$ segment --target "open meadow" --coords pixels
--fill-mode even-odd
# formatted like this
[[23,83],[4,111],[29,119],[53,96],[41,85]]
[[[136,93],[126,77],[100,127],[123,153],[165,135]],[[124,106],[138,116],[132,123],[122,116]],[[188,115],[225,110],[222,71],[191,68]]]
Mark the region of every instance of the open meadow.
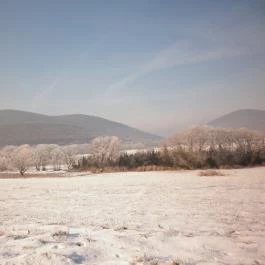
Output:
[[25,264],[47,265],[52,264],[154,264],[166,264],[170,265],[183,264],[237,264],[256,265],[265,263],[265,167],[222,170],[223,176],[199,176],[200,171],[150,172],[110,173],[71,177],[35,178],[0,179],[0,265]]

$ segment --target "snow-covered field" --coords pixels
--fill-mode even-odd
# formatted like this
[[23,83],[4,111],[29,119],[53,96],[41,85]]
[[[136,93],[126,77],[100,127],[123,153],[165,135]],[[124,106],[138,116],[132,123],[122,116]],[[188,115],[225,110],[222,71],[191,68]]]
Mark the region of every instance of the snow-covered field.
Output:
[[216,177],[199,177],[197,171],[126,173],[116,173],[67,178],[0,179],[0,264],[119,264],[257,264],[265,264],[265,167],[249,169],[221,170],[227,175]]

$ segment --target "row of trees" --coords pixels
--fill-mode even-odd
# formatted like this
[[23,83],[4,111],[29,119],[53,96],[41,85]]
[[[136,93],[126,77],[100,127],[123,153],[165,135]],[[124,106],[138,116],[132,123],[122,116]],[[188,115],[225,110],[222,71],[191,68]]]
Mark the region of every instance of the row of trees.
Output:
[[244,129],[222,129],[203,126],[197,126],[189,129],[173,136],[163,142],[162,147],[154,151],[150,151],[138,152],[131,154],[124,152],[119,153],[115,152],[116,156],[110,156],[109,159],[102,159],[107,149],[106,145],[99,148],[101,156],[94,155],[82,158],[74,167],[78,169],[93,168],[115,167],[129,170],[141,168],[151,169],[156,168],[164,169],[167,168],[183,168],[187,169],[204,168],[213,168],[257,165],[265,162],[265,133],[251,131]]
[[218,167],[233,166],[237,165],[242,166],[256,165],[265,162],[265,136],[264,132],[258,132],[245,129],[229,129],[215,128],[204,126],[198,126],[200,127],[195,127],[174,136],[165,141],[165,144],[169,146],[174,159],[180,160],[182,158],[184,165],[189,168],[208,167]]
[[47,165],[52,165],[53,170],[60,170],[63,164],[67,165],[68,169],[72,168],[75,162],[75,156],[77,151],[76,146],[61,146],[55,145],[41,144],[34,146],[30,146],[26,144],[19,146],[7,146],[0,150],[0,171],[10,170],[17,169],[22,176],[29,168],[34,166],[37,171],[44,171],[47,169]]
[[87,154],[83,157],[89,156],[99,168],[109,164],[117,158],[121,147],[121,142],[116,136],[101,136],[92,140],[90,144],[61,146],[52,144],[41,144],[34,146],[25,145],[17,146],[7,146],[0,150],[0,171],[3,171],[17,169],[22,176],[30,167],[34,167],[38,171],[46,171],[48,165],[52,165],[53,170],[57,171],[61,169],[62,165],[65,165],[70,171],[77,162],[79,154]]
[[[129,170],[151,166],[163,168],[184,168],[188,169],[201,168],[213,168],[237,166],[245,166],[261,164],[265,162],[265,134],[260,132],[256,132],[243,129],[222,129],[203,126],[197,126],[189,129],[173,136],[163,142],[160,148],[153,151],[144,151],[131,154],[125,151],[121,151],[121,142],[116,136],[101,136],[94,139],[87,145],[76,145],[64,146],[40,144],[35,146],[23,145],[18,147],[14,146],[7,146],[0,150],[0,171],[6,170],[10,168],[16,168],[23,176],[30,166],[35,166],[37,171],[46,170],[47,165],[52,165],[53,170],[60,170],[62,165],[66,165],[68,169],[86,169],[97,168],[102,170],[106,167],[115,167]],[[85,154],[80,159],[80,154]]]

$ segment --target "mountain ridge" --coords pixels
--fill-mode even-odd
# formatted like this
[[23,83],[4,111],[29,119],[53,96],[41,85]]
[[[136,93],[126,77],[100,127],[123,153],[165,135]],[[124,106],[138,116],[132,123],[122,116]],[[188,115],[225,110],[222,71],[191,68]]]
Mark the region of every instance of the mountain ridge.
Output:
[[48,143],[67,144],[73,144],[86,143],[97,136],[104,135],[115,135],[122,139],[124,142],[146,143],[159,142],[162,138],[162,137],[136,129],[125,124],[103,118],[97,116],[81,114],[67,114],[54,116],[19,110],[9,109],[0,110],[0,146],[11,144],[17,145],[26,143],[29,144]]
[[241,110],[236,110],[221,116],[209,122],[208,125],[216,127],[229,128],[246,128],[251,130],[264,131],[265,131],[265,110],[251,109],[239,109]]

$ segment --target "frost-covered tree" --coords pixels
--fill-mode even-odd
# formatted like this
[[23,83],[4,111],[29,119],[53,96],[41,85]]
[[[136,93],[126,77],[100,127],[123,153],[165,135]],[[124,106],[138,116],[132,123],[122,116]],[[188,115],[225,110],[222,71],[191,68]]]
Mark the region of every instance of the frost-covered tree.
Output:
[[118,157],[120,148],[121,142],[118,137],[114,136],[99,136],[92,140],[91,145],[91,152],[93,156],[101,167],[105,165],[107,161],[109,162],[113,161]]
[[32,159],[35,167],[37,171],[40,171],[42,169],[43,171],[46,170],[46,167],[49,161],[49,154],[50,150],[49,145],[45,144],[40,144],[36,146],[35,146],[32,151]]
[[7,170],[8,166],[7,160],[6,157],[4,157],[0,155],[0,171],[4,171]]
[[54,170],[57,171],[61,170],[61,166],[63,163],[64,158],[64,154],[61,147],[57,145],[58,146],[54,145],[54,147],[51,152],[50,155],[51,153],[51,159],[53,167]]
[[78,150],[78,146],[74,145],[70,145],[68,146],[64,146],[62,149],[63,155],[64,153],[63,158],[64,162],[67,166],[68,169],[72,169],[76,159],[76,157]]
[[23,176],[30,166],[32,162],[32,151],[30,146],[25,144],[18,147],[14,150],[11,157],[12,159],[12,163],[22,176]]
[[11,155],[16,148],[18,148],[15,146],[10,145],[3,147],[0,151],[0,171],[4,171],[10,168],[11,166]]
[[206,126],[195,126],[177,134],[173,136],[166,141],[166,144],[173,147],[180,147],[186,150],[191,151],[200,151],[204,149],[209,145],[208,140],[209,142],[210,136],[211,128]]

